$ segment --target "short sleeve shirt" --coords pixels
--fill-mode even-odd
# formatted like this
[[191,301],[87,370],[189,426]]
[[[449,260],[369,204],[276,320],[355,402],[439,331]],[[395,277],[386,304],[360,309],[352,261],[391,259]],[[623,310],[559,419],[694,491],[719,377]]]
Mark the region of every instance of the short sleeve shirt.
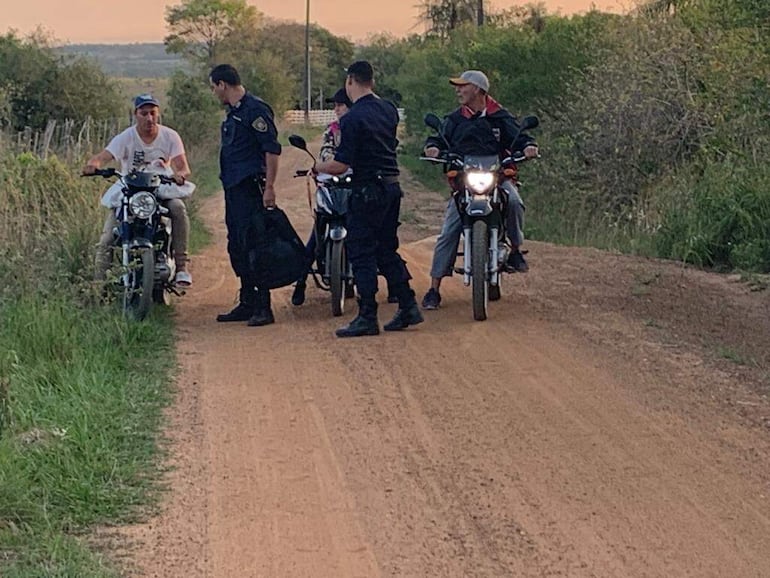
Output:
[[267,103],[247,92],[235,106],[228,107],[227,115],[221,126],[220,176],[224,187],[232,187],[247,179],[265,174],[266,170],[265,153],[280,155],[281,147],[277,139],[277,131],[274,121],[273,111]]
[[341,141],[334,158],[352,168],[357,183],[365,183],[374,181],[377,175],[388,176],[397,176],[399,172],[397,160],[397,152],[398,140],[396,135],[399,118],[397,109],[391,102],[384,100],[372,93],[358,99],[348,113],[340,119]]
[[129,127],[112,139],[106,148],[121,165],[121,172],[125,174],[134,170],[149,170],[166,174],[171,172],[170,161],[178,156],[185,154],[184,146],[181,138],[177,132],[170,128],[160,125],[158,134],[152,143],[145,143],[139,135],[135,126]]

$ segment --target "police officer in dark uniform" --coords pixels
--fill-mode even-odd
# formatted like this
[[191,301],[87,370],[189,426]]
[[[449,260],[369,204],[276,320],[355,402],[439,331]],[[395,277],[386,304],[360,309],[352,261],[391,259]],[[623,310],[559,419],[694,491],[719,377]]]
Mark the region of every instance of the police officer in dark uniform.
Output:
[[353,104],[351,110],[340,119],[341,142],[333,160],[318,164],[314,169],[320,173],[341,174],[351,167],[353,171],[353,188],[348,215],[347,249],[360,298],[358,316],[347,326],[336,331],[337,337],[350,337],[379,334],[376,297],[378,269],[384,275],[393,294],[398,298],[399,308],[394,318],[383,327],[387,331],[397,331],[422,322],[423,318],[409,284],[410,276],[405,263],[397,252],[399,244],[397,232],[402,191],[398,182],[399,172],[396,153],[397,141],[396,132],[399,121],[398,111],[392,103],[381,99],[373,92],[374,76],[372,66],[367,61],[357,61],[347,68],[346,91]]
[[248,254],[253,242],[249,240],[249,231],[254,231],[254,219],[262,211],[275,207],[275,193],[274,186],[281,146],[278,142],[273,112],[268,104],[245,90],[235,67],[224,64],[214,67],[210,74],[210,86],[212,91],[227,108],[227,116],[221,128],[220,174],[225,196],[225,217],[228,234],[228,251],[233,269],[241,282],[239,303],[231,312],[217,316],[218,322],[247,321],[249,326],[261,326],[274,323],[269,290],[257,287],[255,276],[249,264]]

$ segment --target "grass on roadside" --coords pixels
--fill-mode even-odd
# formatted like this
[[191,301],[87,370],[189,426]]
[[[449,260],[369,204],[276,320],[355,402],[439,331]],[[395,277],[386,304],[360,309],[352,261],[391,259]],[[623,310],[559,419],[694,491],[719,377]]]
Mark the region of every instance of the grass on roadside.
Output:
[[107,576],[110,572],[99,555],[92,553],[78,536],[96,524],[112,524],[135,520],[152,504],[157,490],[158,446],[162,409],[169,399],[169,374],[174,364],[168,312],[156,307],[149,321],[130,324],[107,308],[81,309],[65,296],[52,301],[31,295],[13,303],[5,302],[0,309],[4,322],[0,328],[0,381],[6,390],[0,444],[0,564],[5,578],[25,578],[35,576]]

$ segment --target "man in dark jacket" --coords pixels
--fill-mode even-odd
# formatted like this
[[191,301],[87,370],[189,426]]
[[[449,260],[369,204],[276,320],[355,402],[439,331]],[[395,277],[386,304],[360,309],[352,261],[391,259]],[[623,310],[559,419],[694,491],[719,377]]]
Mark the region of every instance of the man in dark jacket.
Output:
[[[461,106],[443,119],[442,133],[447,140],[451,151],[458,154],[497,155],[504,158],[514,151],[523,151],[527,158],[537,157],[538,151],[537,145],[529,135],[519,132],[519,125],[515,117],[489,95],[489,80],[482,71],[468,70],[459,77],[450,79],[450,83],[454,86]],[[442,278],[451,275],[462,230],[462,222],[454,201],[450,197],[441,233],[437,239],[431,270],[431,287],[423,298],[422,305],[424,309],[437,309],[441,301],[439,290]],[[509,178],[500,183],[508,196],[507,229],[512,248],[508,261],[509,268],[518,272],[525,272],[529,269],[520,248],[524,240],[523,231],[524,205],[516,187]],[[448,147],[440,135],[427,138],[424,155],[435,158]]]
[[261,326],[274,323],[269,290],[257,287],[257,277],[248,260],[253,240],[248,238],[254,230],[254,220],[261,211],[275,207],[275,182],[281,150],[271,108],[268,104],[250,93],[242,86],[239,74],[231,65],[223,64],[215,67],[210,74],[210,88],[220,102],[227,106],[227,115],[221,130],[220,174],[225,196],[225,218],[228,234],[228,251],[234,272],[241,279],[240,302],[231,312],[216,316],[219,322],[248,321],[248,326]]

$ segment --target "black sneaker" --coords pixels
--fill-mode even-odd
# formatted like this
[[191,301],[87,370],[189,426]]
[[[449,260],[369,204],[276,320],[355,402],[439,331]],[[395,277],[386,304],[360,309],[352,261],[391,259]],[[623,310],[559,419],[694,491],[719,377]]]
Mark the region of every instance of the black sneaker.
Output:
[[292,295],[291,300],[292,305],[296,306],[300,306],[305,302],[306,281],[300,281],[296,283],[294,291]]
[[399,308],[392,320],[383,326],[384,331],[399,331],[413,325],[416,325],[425,321],[415,301],[411,306],[403,309]]
[[529,269],[528,265],[521,251],[516,250],[511,253],[508,258],[507,263],[508,268],[513,271],[521,273],[526,273]]
[[275,323],[274,315],[271,309],[267,308],[268,309],[260,309],[255,312],[248,320],[247,325],[253,327],[264,326]]
[[227,313],[223,314],[219,314],[216,318],[216,322],[240,322],[249,320],[254,313],[254,306],[240,302],[234,309]]
[[422,301],[422,308],[428,310],[437,310],[440,306],[441,300],[441,296],[437,289],[431,288],[425,295]]

